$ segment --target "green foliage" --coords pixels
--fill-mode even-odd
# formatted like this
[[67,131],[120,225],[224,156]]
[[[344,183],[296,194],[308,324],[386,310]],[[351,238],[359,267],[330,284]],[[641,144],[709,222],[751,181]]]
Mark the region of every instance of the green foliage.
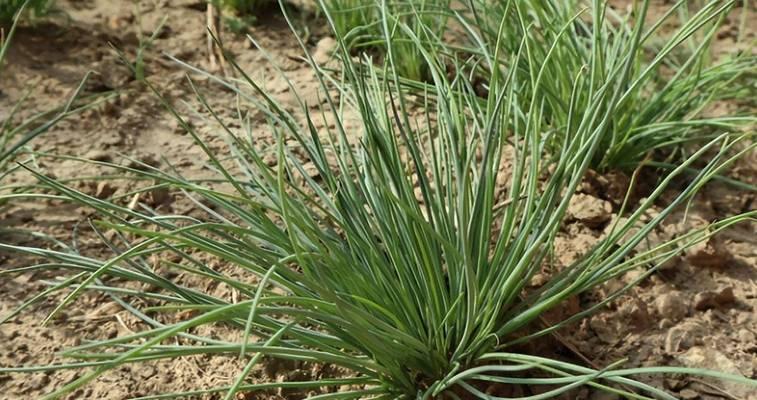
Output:
[[[386,56],[390,42],[397,57],[392,64],[395,72],[401,76],[412,80],[421,81],[430,79],[429,71],[421,52],[411,37],[418,39],[426,48],[437,45],[447,28],[447,21],[450,13],[449,0],[323,0],[319,2],[328,13],[334,24],[335,33],[343,38],[353,52],[377,52],[382,56]],[[400,28],[400,25],[408,28],[410,32]]]
[[22,7],[26,5],[25,12],[29,14],[33,17],[40,17],[46,15],[51,10],[53,1],[51,0],[2,0],[0,3],[0,24],[9,23],[13,21],[15,15],[20,11]]
[[246,14],[254,13],[256,11],[260,9],[260,7],[266,4],[270,4],[272,0],[219,0],[222,6],[233,10],[239,13]]
[[[5,120],[0,123],[0,177],[3,177],[7,166],[15,152],[31,139],[38,134],[28,135],[28,140],[25,136],[20,142],[11,145],[11,142],[24,131],[24,126],[19,129],[12,126],[12,121],[14,116],[21,108],[22,100],[5,116]],[[10,28],[6,36],[3,37],[0,43],[0,73],[4,72],[5,66],[5,57],[13,39],[17,28],[21,13],[25,7],[25,2],[21,2],[12,14],[13,23]]]
[[136,21],[138,36],[138,44],[132,69],[135,75],[135,79],[140,82],[144,80],[145,76],[145,62],[144,58],[145,54],[152,46],[154,42],[160,35],[163,31],[167,18],[166,16],[163,17],[158,25],[149,37],[146,37],[143,32],[142,25],[142,14],[138,3],[135,3],[135,9],[134,14],[136,17]]
[[223,15],[223,20],[225,24],[232,32],[239,33],[245,33],[256,21],[256,14],[264,7],[275,4],[275,0],[211,0],[220,10],[226,11]]
[[356,30],[372,30],[375,34],[378,30],[376,26],[379,16],[379,3],[373,0],[325,0],[324,3],[327,10],[334,22],[335,29],[340,35],[345,36]]
[[239,34],[244,33],[257,21],[254,15],[248,15],[228,16],[224,16],[224,22],[228,29],[235,33]]
[[[14,120],[19,112],[27,105],[28,96],[31,94],[33,87],[29,87],[27,93],[17,102],[0,123],[0,183],[10,173],[18,168],[9,166],[20,151],[31,141],[48,130],[61,120],[73,114],[94,106],[111,97],[113,93],[105,93],[87,98],[83,105],[76,105],[87,79],[86,75],[64,106],[45,112],[39,113],[14,125]],[[18,12],[7,35],[0,44],[0,73],[4,72],[5,67],[4,63],[7,51],[11,44],[21,16]],[[10,198],[16,195],[0,195],[0,205],[4,204]],[[0,191],[15,190],[4,185],[0,184]]]
[[[471,3],[475,12],[471,23],[481,27],[482,36],[492,50],[496,48],[500,53],[500,62],[505,63],[525,44],[528,54],[515,67],[520,74],[527,75],[542,67],[550,78],[541,82],[541,89],[550,94],[544,104],[549,130],[557,133],[549,147],[556,153],[564,140],[559,133],[569,123],[566,102],[573,89],[573,82],[595,59],[601,66],[592,70],[591,80],[598,86],[615,79],[614,75],[623,65],[630,49],[634,49],[628,83],[617,112],[611,119],[612,134],[605,139],[592,162],[592,167],[599,170],[616,169],[632,170],[650,153],[659,149],[679,160],[684,155],[682,144],[710,139],[722,132],[738,132],[746,126],[754,126],[757,120],[753,115],[712,116],[711,108],[717,101],[727,99],[748,99],[757,96],[754,67],[757,63],[757,57],[748,53],[732,55],[714,62],[710,51],[714,36],[736,1],[709,1],[692,11],[686,0],[677,1],[658,19],[649,24],[637,47],[632,47],[634,20],[647,17],[647,2],[639,2],[631,15],[617,15],[604,0],[596,0],[583,12],[585,3],[573,1],[492,2],[482,0]],[[578,93],[574,100],[580,110],[595,106],[585,93]],[[678,29],[670,34],[660,32],[675,17],[680,21]]]
[[[146,398],[168,398],[222,392],[231,400],[240,392],[284,387],[306,390],[341,387],[345,390],[312,398],[455,399],[460,395],[490,399],[481,389],[485,383],[546,386],[546,392],[530,399],[550,398],[585,384],[628,397],[675,399],[664,391],[628,378],[643,373],[688,373],[722,378],[756,386],[755,380],[709,371],[671,367],[619,369],[619,362],[600,370],[513,352],[513,345],[547,334],[602,307],[678,253],[736,223],[757,218],[757,211],[724,218],[705,229],[693,231],[649,251],[633,253],[649,232],[688,201],[711,178],[741,155],[727,135],[715,138],[671,171],[636,209],[620,208],[623,216],[587,255],[555,274],[538,290],[524,291],[527,283],[547,262],[571,198],[603,143],[613,135],[613,119],[622,109],[644,30],[642,24],[634,25],[628,50],[619,54],[601,85],[594,80],[606,65],[599,52],[589,52],[586,71],[571,78],[572,89],[563,99],[569,122],[560,127],[559,157],[542,158],[552,139],[544,134],[548,119],[548,62],[524,74],[500,64],[498,55],[480,47],[481,60],[460,61],[453,70],[408,26],[384,12],[380,23],[400,30],[423,58],[434,88],[420,97],[395,74],[349,57],[347,43],[338,36],[343,70],[334,76],[314,67],[325,101],[314,114],[302,98],[297,116],[229,59],[240,78],[231,81],[185,66],[229,88],[264,115],[275,146],[261,146],[254,123],[240,116],[241,133],[233,131],[198,93],[198,98],[226,133],[230,149],[220,158],[164,98],[164,103],[205,152],[218,179],[198,181],[147,166],[144,171],[111,165],[183,194],[207,213],[204,218],[159,214],[147,207],[133,208],[97,199],[38,173],[40,182],[63,198],[94,209],[99,219],[91,225],[114,253],[109,259],[81,255],[73,248],[39,249],[0,244],[0,249],[27,253],[47,259],[43,264],[1,274],[57,269],[69,274],[23,306],[57,292],[67,293],[49,320],[88,289],[106,293],[151,328],[132,335],[81,344],[62,353],[75,361],[66,364],[0,368],[0,372],[26,372],[76,368],[92,368],[45,398],[59,398],[122,364],[202,354],[240,357],[247,363],[233,385]],[[262,356],[331,364],[352,371],[348,377],[248,384],[245,379]],[[534,324],[545,312],[578,295],[633,269],[642,269],[640,278],[575,316],[544,329]],[[715,155],[682,192],[645,223],[642,218],[674,179],[708,152]],[[215,295],[204,286],[184,286],[172,278],[175,272],[211,280],[238,293],[239,301]],[[463,71],[477,67],[466,62],[489,64],[488,90],[483,100]],[[219,322],[240,330],[240,340],[204,336],[198,327]],[[388,71],[396,69],[398,42],[386,42]],[[522,45],[507,61],[516,67],[535,50]],[[513,167],[505,189],[496,182],[505,162]],[[215,270],[205,263],[212,257],[235,269]],[[346,115],[358,115],[358,126],[346,129]],[[192,310],[195,316],[177,321],[176,310]],[[414,112],[414,100],[424,106],[425,113]]]

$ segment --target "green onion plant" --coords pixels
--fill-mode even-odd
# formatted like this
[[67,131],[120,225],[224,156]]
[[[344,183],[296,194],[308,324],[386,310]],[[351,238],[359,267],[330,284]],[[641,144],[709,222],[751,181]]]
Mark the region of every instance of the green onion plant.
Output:
[[417,44],[405,30],[400,28],[400,24],[411,30],[415,39],[422,39],[425,46],[438,45],[436,41],[425,40],[427,34],[423,31],[431,29],[434,38],[441,38],[447,30],[447,21],[451,13],[449,0],[327,0],[322,3],[322,7],[334,23],[334,29],[348,45],[353,53],[372,52],[385,57],[388,53],[388,44],[393,47],[392,51],[396,54],[396,60],[392,65],[395,73],[410,80],[423,81],[430,79],[428,68]]
[[[60,121],[74,114],[95,106],[113,97],[114,93],[108,92],[83,98],[82,94],[88,77],[88,74],[73,91],[64,105],[48,111],[38,113],[17,123],[15,122],[19,113],[27,103],[34,87],[30,86],[20,100],[5,114],[0,122],[0,191],[7,192],[17,192],[20,188],[3,184],[4,178],[14,171],[18,170],[19,166],[11,166],[17,156],[27,144],[47,131]],[[5,71],[5,59],[26,5],[22,4],[17,11],[14,21],[0,45],[0,74]],[[13,197],[4,192],[5,196],[0,200],[0,205],[4,204],[8,198]]]
[[[642,22],[634,27],[628,48],[618,49],[616,62],[607,65],[600,52],[589,53],[589,62],[571,78],[571,91],[563,98],[566,124],[555,128],[562,143],[557,157],[545,157],[553,138],[545,133],[548,126],[548,62],[526,74],[499,65],[502,56],[481,46],[482,60],[461,60],[451,75],[443,58],[425,43],[433,38],[435,26],[419,30],[392,17],[384,7],[380,22],[404,34],[424,59],[433,88],[420,96],[396,74],[397,42],[387,41],[386,63],[378,67],[367,54],[357,61],[337,28],[342,64],[339,72],[327,72],[307,57],[322,87],[322,104],[308,104],[300,97],[298,114],[281,104],[229,57],[241,80],[227,80],[182,63],[189,70],[237,92],[241,103],[259,110],[268,125],[259,127],[241,112],[236,131],[212,109],[197,88],[198,98],[227,138],[229,149],[222,159],[166,100],[162,101],[205,152],[219,179],[198,181],[145,165],[141,170],[100,163],[148,178],[194,202],[205,217],[162,214],[148,207],[130,207],[92,197],[39,173],[35,176],[61,200],[79,203],[97,212],[92,226],[114,254],[101,258],[78,253],[75,247],[30,248],[0,243],[0,249],[38,256],[46,261],[2,274],[58,269],[64,275],[7,317],[6,321],[31,304],[55,293],[64,296],[46,322],[88,290],[105,293],[144,322],[145,330],[115,338],[90,341],[64,351],[65,363],[0,368],[0,374],[87,368],[77,377],[43,398],[59,398],[121,365],[201,354],[241,358],[246,365],[230,385],[142,397],[149,400],[214,394],[230,400],[239,394],[277,388],[311,393],[311,399],[497,399],[495,388],[526,384],[538,393],[523,399],[547,399],[586,385],[634,399],[675,399],[666,391],[633,379],[634,374],[685,373],[728,379],[757,387],[755,380],[714,371],[667,366],[638,368],[617,363],[597,369],[517,351],[517,344],[536,340],[604,306],[683,250],[739,222],[756,218],[757,211],[725,218],[649,250],[633,252],[651,230],[693,198],[706,182],[754,146],[726,134],[712,139],[669,172],[647,198],[632,210],[624,203],[618,213],[623,215],[587,255],[553,274],[543,287],[526,290],[531,277],[547,263],[573,193],[613,130],[614,117],[621,111],[646,28]],[[263,357],[329,364],[350,372],[341,375],[292,381],[250,382],[250,374]],[[540,316],[569,299],[633,269],[642,269],[639,278],[591,307],[552,325],[540,324]],[[649,221],[641,218],[676,179],[706,154],[714,155],[682,191]],[[169,271],[211,280],[238,293],[237,300],[217,296],[199,286],[180,284]],[[468,63],[488,63],[488,90],[483,100],[463,71],[477,67]],[[238,340],[204,335],[197,327],[221,323],[241,332]],[[525,38],[507,65],[518,65],[534,51]],[[511,164],[506,187],[497,184],[499,172]],[[274,146],[261,145],[261,129],[274,138]],[[358,127],[347,128],[349,115],[357,115]],[[213,268],[208,259],[218,259],[229,268]],[[547,50],[546,62],[558,55]]]
[[[490,49],[500,51],[500,63],[508,63],[525,40],[527,56],[519,58],[519,65],[507,65],[526,76],[542,68],[548,78],[539,83],[547,95],[543,105],[549,131],[555,132],[549,151],[556,152],[563,140],[560,136],[569,120],[569,110],[574,77],[587,67],[591,68],[593,85],[601,85],[617,79],[613,74],[628,60],[624,57],[632,47],[635,52],[619,107],[609,122],[613,134],[606,136],[590,165],[597,170],[621,169],[631,171],[650,153],[658,151],[675,163],[685,157],[684,145],[708,140],[724,132],[736,134],[755,127],[757,118],[750,114],[715,115],[711,107],[718,101],[728,99],[750,99],[757,95],[756,72],[757,58],[752,54],[730,54],[721,59],[713,60],[712,49],[715,36],[737,1],[712,0],[690,8],[690,1],[680,0],[669,7],[664,14],[646,27],[636,46],[634,32],[640,21],[647,18],[648,1],[638,1],[630,15],[618,15],[605,0],[581,1],[563,1],[493,2],[482,0],[470,2],[469,23],[477,28],[475,41],[484,41]],[[583,110],[597,106],[587,92],[579,92],[574,99],[576,108]],[[679,25],[672,33],[662,34],[662,28],[671,25],[675,19]]]
[[239,33],[246,31],[249,27],[256,22],[255,14],[265,7],[276,3],[270,0],[213,0],[219,10],[226,10],[223,19],[226,25],[233,31]]
[[[37,118],[33,118],[18,126],[13,126],[13,120],[15,116],[25,102],[25,98],[22,98],[4,117],[0,124],[0,177],[4,176],[8,164],[16,152],[35,137],[42,133],[51,125],[43,124],[35,129],[31,129],[35,122],[44,121],[42,114]],[[13,22],[8,31],[7,36],[3,35],[0,45],[0,73],[3,73],[5,69],[5,60],[7,53],[17,29],[20,20],[27,6],[34,6],[33,3],[22,1],[15,5],[11,17]],[[11,7],[11,4],[0,6],[1,7]],[[13,141],[20,138],[20,140]]]
[[51,11],[54,2],[50,0],[3,0],[0,4],[0,25],[13,23],[14,20],[17,14],[20,14],[24,11],[34,18],[43,16],[47,14]]
[[266,3],[270,3],[270,0],[221,0],[222,5],[230,8],[240,13],[253,13]]
[[378,13],[379,8],[376,2],[371,0],[327,0],[325,3],[326,11],[330,14],[335,26],[336,31],[343,36],[347,36],[348,33],[362,30],[370,32],[372,26],[374,32],[378,31],[375,26],[379,16]]
[[155,41],[162,33],[168,16],[163,17],[153,32],[152,32],[148,38],[143,32],[142,25],[142,14],[139,3],[134,3],[134,14],[136,17],[136,22],[135,22],[138,39],[138,45],[136,51],[133,70],[135,75],[135,80],[142,82],[145,77],[145,64],[144,59],[145,54],[153,45]]

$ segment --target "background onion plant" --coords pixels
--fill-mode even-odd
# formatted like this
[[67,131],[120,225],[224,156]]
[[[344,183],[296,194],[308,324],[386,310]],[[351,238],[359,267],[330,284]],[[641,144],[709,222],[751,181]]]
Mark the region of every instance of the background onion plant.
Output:
[[[547,129],[555,133],[550,147],[559,147],[563,140],[560,136],[569,120],[570,98],[578,110],[610,105],[594,103],[588,92],[580,92],[572,99],[573,78],[591,63],[599,63],[599,67],[593,68],[591,79],[596,86],[615,80],[617,71],[629,60],[625,57],[632,48],[635,52],[624,91],[616,112],[609,121],[611,133],[604,138],[592,162],[592,168],[600,170],[616,169],[633,170],[651,151],[660,150],[674,162],[685,156],[685,144],[706,141],[726,131],[738,134],[746,128],[753,129],[757,120],[751,113],[719,115],[712,108],[717,101],[728,99],[750,99],[757,95],[755,68],[757,57],[748,52],[716,56],[712,50],[713,39],[738,1],[717,0],[697,2],[678,0],[657,17],[648,15],[649,1],[635,1],[632,12],[621,14],[611,8],[606,0],[580,1],[558,1],[544,0],[524,2],[476,0],[469,3],[468,21],[476,28],[477,40],[486,42],[491,51],[497,48],[501,55],[499,62],[507,64],[525,41],[527,55],[518,60],[518,65],[507,65],[526,77],[543,68],[548,78],[539,83],[543,92]],[[636,26],[643,19],[655,19],[646,26],[638,44],[634,43]]]
[[275,2],[268,0],[213,0],[213,4],[220,10],[224,10],[223,21],[228,28],[235,32],[245,32],[256,20],[256,14],[260,12],[263,8],[275,4]]
[[[78,254],[75,247],[32,248],[0,244],[0,249],[43,257],[43,263],[2,274],[54,269],[68,273],[17,310],[60,291],[65,296],[48,320],[89,289],[106,293],[150,327],[134,334],[86,343],[62,352],[71,363],[0,369],[4,373],[90,368],[78,378],[46,397],[59,398],[122,364],[203,354],[242,358],[246,364],[232,385],[142,398],[164,398],[219,393],[232,400],[238,392],[280,388],[305,390],[340,387],[345,390],[312,396],[317,399],[496,398],[484,393],[488,385],[526,385],[545,388],[528,399],[550,398],[584,385],[638,399],[675,397],[629,377],[643,373],[693,373],[757,385],[753,380],[712,371],[669,367],[623,368],[620,362],[600,370],[513,351],[515,344],[535,340],[603,306],[683,250],[736,223],[757,217],[757,211],[729,217],[647,251],[633,252],[647,234],[678,208],[685,205],[705,183],[754,145],[735,151],[737,140],[725,134],[711,140],[663,177],[659,186],[635,209],[620,207],[623,216],[588,254],[555,274],[538,290],[525,291],[526,284],[547,260],[571,198],[586,171],[613,133],[614,116],[621,111],[645,32],[642,22],[634,27],[628,47],[617,49],[618,60],[608,66],[599,51],[590,53],[587,65],[570,77],[571,89],[562,99],[566,122],[548,136],[548,103],[554,95],[544,86],[555,43],[544,43],[547,63],[526,73],[501,65],[519,65],[535,50],[526,38],[508,58],[481,46],[482,59],[460,61],[453,73],[424,42],[434,36],[435,26],[416,31],[383,8],[381,25],[402,31],[422,56],[434,89],[419,97],[415,88],[405,86],[396,72],[396,43],[388,40],[386,63],[379,68],[367,57],[354,61],[337,28],[343,69],[329,74],[310,61],[321,84],[324,102],[315,113],[299,98],[301,119],[271,96],[229,58],[242,79],[232,81],[185,66],[237,92],[241,101],[261,111],[276,142],[273,148],[260,146],[252,122],[240,117],[241,131],[235,131],[219,117],[216,121],[228,137],[230,161],[217,155],[166,101],[181,125],[196,139],[220,179],[197,181],[145,165],[144,171],[100,163],[148,178],[191,200],[206,213],[204,218],[158,213],[148,207],[136,208],[94,198],[38,173],[36,177],[60,199],[80,203],[98,212],[92,226],[114,253],[109,259]],[[290,382],[248,382],[248,375],[263,356],[336,365],[352,372],[346,376]],[[638,279],[589,308],[551,326],[540,325],[539,317],[572,296],[585,292],[632,269],[643,269]],[[646,223],[641,218],[674,180],[705,154],[714,155],[682,192]],[[236,302],[172,280],[169,270],[224,284],[239,294]],[[483,100],[463,72],[474,67],[465,62],[487,63],[488,90]],[[243,334],[237,342],[203,335],[196,327],[221,323],[237,328]],[[244,281],[205,263],[210,256],[258,278]],[[505,189],[496,184],[507,151],[512,154],[512,169]],[[545,157],[554,140],[561,140],[558,157]],[[349,113],[358,115],[358,128],[346,128]],[[177,318],[177,310],[192,310],[189,318]],[[198,91],[198,98],[212,115],[217,116]],[[265,160],[271,153],[276,161],[273,166]]]
[[[15,123],[16,116],[23,108],[33,88],[31,84],[25,96],[10,109],[3,112],[0,122],[0,181],[6,175],[14,155],[33,139],[46,131],[56,123],[69,115],[82,109],[81,105],[75,108],[74,103],[79,98],[87,78],[74,90],[67,104],[54,110],[37,114],[18,123]],[[0,73],[4,73],[6,68],[6,57],[26,7],[33,6],[35,2],[18,2],[15,12],[13,22],[8,30],[2,37],[0,44]],[[111,93],[106,93],[97,97],[108,97]],[[95,105],[94,98],[87,107]]]
[[46,15],[51,11],[53,4],[53,0],[3,0],[0,4],[0,24],[12,24],[17,13],[22,12],[29,14],[33,17],[40,17]]
[[[424,81],[430,79],[428,68],[418,46],[418,39],[426,47],[439,44],[435,41],[426,41],[426,31],[431,30],[433,37],[440,38],[447,30],[447,23],[450,13],[450,0],[328,0],[321,2],[323,10],[329,14],[329,19],[334,22],[334,29],[344,40],[351,52],[356,53],[372,52],[383,57],[387,54],[390,45],[397,58],[392,65],[394,73],[411,80]],[[414,34],[409,37],[407,29]]]
[[[82,96],[89,75],[87,75],[71,93],[66,103],[59,107],[45,111],[23,118],[19,115],[28,104],[29,98],[35,87],[35,82],[30,83],[25,94],[9,109],[0,114],[0,193],[0,206],[4,206],[9,200],[18,196],[24,197],[21,192],[29,189],[27,185],[12,185],[6,182],[7,177],[20,169],[19,163],[34,163],[34,153],[24,151],[28,144],[37,137],[50,130],[55,124],[72,115],[95,106],[113,97],[116,93],[109,91],[94,95]],[[6,71],[6,57],[27,4],[19,5],[12,24],[0,43],[0,75]],[[19,161],[20,154],[30,155],[26,160]]]

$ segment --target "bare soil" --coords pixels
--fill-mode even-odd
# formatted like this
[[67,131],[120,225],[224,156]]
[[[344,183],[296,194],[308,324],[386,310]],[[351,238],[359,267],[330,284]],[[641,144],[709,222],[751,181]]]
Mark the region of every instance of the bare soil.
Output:
[[[7,66],[0,78],[0,121],[27,90],[32,90],[21,118],[62,105],[86,73],[93,72],[85,90],[90,94],[116,90],[119,94],[95,108],[68,118],[31,144],[35,150],[126,164],[136,161],[179,169],[185,176],[197,178],[209,175],[207,158],[154,95],[145,90],[119,60],[111,45],[133,59],[141,34],[149,36],[165,16],[166,28],[146,54],[146,74],[158,89],[219,152],[224,150],[221,128],[206,116],[187,82],[187,69],[161,55],[166,53],[204,69],[210,68],[206,44],[204,0],[139,1],[139,14],[132,2],[107,0],[70,0],[57,2],[65,14],[20,29],[10,50]],[[563,331],[552,351],[603,366],[627,357],[629,366],[672,365],[711,368],[757,378],[757,223],[737,227],[688,252],[599,313]],[[110,338],[143,329],[139,321],[106,296],[90,294],[79,299],[47,325],[40,324],[60,298],[43,300],[0,327],[0,366],[39,365],[59,360],[54,353],[84,340]],[[127,366],[112,371],[68,397],[72,399],[123,399],[143,395],[207,388],[231,383],[243,366],[236,357],[197,357]],[[621,173],[589,176],[575,200],[556,246],[554,269],[584,254],[604,233],[618,209],[618,194],[625,181]],[[66,242],[76,239],[80,250],[91,255],[109,251],[85,226],[91,211],[54,201],[19,201],[0,210],[0,227],[40,231]],[[317,84],[283,18],[273,9],[258,17],[249,32],[288,75],[308,104],[318,105]],[[755,194],[721,183],[712,183],[695,199],[685,220],[681,212],[649,237],[653,244],[714,220],[755,208]],[[114,180],[104,185],[90,178],[107,173],[104,168],[80,162],[38,157],[36,167],[60,179],[81,178],[72,185],[85,192],[102,197],[122,196],[134,187],[135,182]],[[294,107],[294,96],[260,51],[241,35],[224,32],[223,42],[246,72],[263,81],[276,98]],[[741,386],[684,376],[649,376],[642,378],[684,399],[757,399],[757,394]],[[81,371],[0,375],[0,399],[35,399],[78,377]],[[53,276],[39,273],[4,277],[0,282],[0,315],[5,315],[45,287],[41,281]],[[283,380],[342,373],[327,367],[268,361],[252,372],[255,380]],[[205,97],[224,119],[234,120],[237,112],[235,94],[204,78],[192,76]],[[325,61],[329,43],[321,22],[308,12],[294,14],[309,31],[306,46]],[[617,282],[578,298],[548,316],[554,322],[605,296],[624,282]],[[141,200],[178,214],[198,212],[193,204],[174,200],[170,194],[156,192]],[[730,175],[752,184],[757,184],[757,155],[752,154],[737,164]],[[33,259],[0,252],[0,269],[31,265]],[[272,140],[260,115],[251,110],[251,119],[262,122],[254,133],[263,142]],[[308,393],[271,392],[244,398],[300,398]],[[0,232],[2,242],[40,244],[23,236]],[[734,46],[736,36],[728,31],[718,37],[718,50]],[[574,398],[608,399],[606,395],[583,389],[570,394]],[[236,338],[240,334],[222,326],[207,328],[220,337]],[[535,288],[549,279],[549,266],[531,282]],[[235,294],[222,288],[204,287],[230,299]],[[31,176],[19,173],[11,179],[29,183]],[[630,273],[622,280],[628,282],[638,276]],[[746,39],[754,42],[753,30]]]

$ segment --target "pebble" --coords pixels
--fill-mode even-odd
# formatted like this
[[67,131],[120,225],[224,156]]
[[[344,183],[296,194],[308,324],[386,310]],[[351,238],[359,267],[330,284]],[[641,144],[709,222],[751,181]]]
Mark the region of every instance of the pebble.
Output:
[[707,268],[723,268],[731,261],[733,257],[731,253],[727,250],[722,242],[713,237],[706,241],[698,243],[687,250],[687,256],[686,258],[692,265]]
[[83,158],[94,161],[105,162],[112,162],[112,157],[110,153],[104,150],[91,150],[85,154]]
[[572,218],[581,222],[588,227],[598,227],[610,220],[612,213],[612,206],[610,202],[585,194],[576,194],[572,198],[568,207],[568,215]]
[[732,287],[727,287],[718,291],[707,291],[698,293],[694,299],[694,308],[699,311],[700,311],[727,306],[734,304],[736,300]]
[[106,328],[105,335],[108,339],[112,339],[117,337],[118,335],[118,329],[114,326],[108,326],[110,327]]
[[95,197],[100,199],[104,199],[108,198],[114,194],[117,189],[112,186],[108,181],[102,181],[98,183],[95,193]]
[[699,395],[696,391],[689,389],[684,389],[679,392],[679,398],[685,400],[691,400],[696,399],[700,396]]
[[649,314],[646,303],[636,299],[635,300],[626,302],[620,305],[618,309],[618,313],[627,317],[628,326],[636,331],[642,331],[652,325],[652,319]]
[[739,342],[740,341],[746,344],[755,343],[756,339],[754,333],[747,329],[740,329],[738,333]]
[[317,64],[322,65],[326,64],[329,61],[337,46],[336,41],[332,37],[328,36],[321,39],[317,42],[315,50],[313,54],[313,59]]
[[540,287],[544,285],[548,282],[549,282],[549,278],[548,275],[540,272],[534,274],[531,279],[529,285],[532,287]]
[[161,205],[167,205],[171,203],[172,199],[172,195],[167,187],[159,187],[152,189],[149,193],[149,199],[151,207],[157,207]]
[[674,321],[678,321],[687,315],[689,307],[686,301],[679,291],[671,291],[662,294],[657,297],[654,302],[655,307],[660,316]]
[[695,323],[683,323],[668,330],[664,343],[664,350],[669,354],[674,354],[686,349],[690,348],[696,344],[696,338],[701,337],[704,332],[703,328],[699,325]]
[[156,368],[150,365],[144,365],[139,368],[138,371],[139,376],[143,379],[148,379],[155,375],[157,373]]
[[116,59],[107,59],[96,64],[93,68],[95,72],[92,76],[94,86],[104,90],[112,90],[121,88],[127,85],[133,78],[131,70],[124,66]]
[[37,390],[41,389],[47,385],[50,381],[50,378],[46,375],[42,374],[44,375],[37,375],[28,380],[28,388],[32,390]]
[[[698,346],[692,348],[676,357],[684,366],[691,368],[696,368],[715,369],[721,372],[744,377],[736,363],[725,354],[717,350]],[[706,378],[701,379],[716,382],[723,389],[735,397],[741,399],[747,399],[752,398],[754,388],[744,384],[736,382]]]

